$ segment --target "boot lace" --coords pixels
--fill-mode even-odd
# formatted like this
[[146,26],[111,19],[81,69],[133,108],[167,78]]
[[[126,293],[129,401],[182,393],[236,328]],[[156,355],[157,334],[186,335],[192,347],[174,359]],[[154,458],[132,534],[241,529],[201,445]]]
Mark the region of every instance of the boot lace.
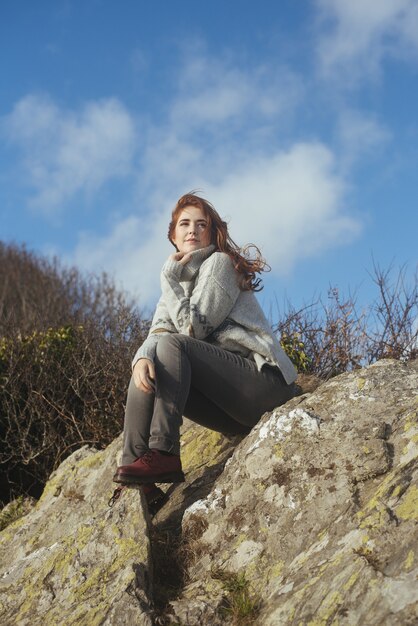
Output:
[[153,457],[152,451],[150,451],[146,453],[141,457],[141,462],[148,466],[151,466]]

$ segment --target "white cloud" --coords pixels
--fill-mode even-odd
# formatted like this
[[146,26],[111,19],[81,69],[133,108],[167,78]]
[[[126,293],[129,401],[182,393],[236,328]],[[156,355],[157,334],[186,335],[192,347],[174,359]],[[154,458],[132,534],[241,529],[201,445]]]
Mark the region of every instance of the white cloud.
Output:
[[[210,149],[206,144],[193,138],[185,139],[176,127],[169,126],[161,128],[154,128],[149,131],[147,144],[144,148],[143,162],[139,176],[139,183],[142,188],[145,184],[148,188],[153,200],[155,193],[161,202],[173,188],[181,189],[188,186],[188,181],[196,181],[200,176],[208,161],[214,166],[214,148]],[[195,182],[190,182],[191,186],[196,187]],[[215,151],[220,148],[216,146]]]
[[247,124],[262,119],[264,123],[273,118],[278,121],[280,115],[288,114],[301,99],[303,90],[300,79],[287,68],[262,65],[241,69],[228,60],[219,60],[194,53],[186,59],[179,81],[177,98],[171,109],[171,123],[190,131],[198,126],[228,124],[230,128],[242,124],[244,118]]
[[316,0],[320,18],[321,26],[317,50],[320,67],[323,74],[336,76],[345,81],[351,82],[362,76],[372,76],[380,70],[381,61],[385,55],[403,56],[412,54],[417,59],[418,45],[418,4],[416,0]]
[[[243,68],[229,59],[216,59],[197,53],[193,48],[185,58],[177,80],[177,91],[167,107],[166,121],[148,129],[146,145],[144,149],[139,183],[142,189],[147,188],[152,195],[158,187],[157,195],[160,202],[177,190],[179,194],[187,190],[220,180],[241,161],[241,167],[258,152],[273,154],[278,135],[282,132],[288,133],[299,106],[303,101],[305,87],[299,76],[285,67],[261,65]],[[160,192],[163,187],[165,196]]]
[[337,134],[340,146],[341,160],[341,167],[349,168],[356,162],[360,162],[361,157],[374,153],[383,147],[391,139],[391,133],[372,115],[363,113],[355,110],[344,109],[340,111],[337,127]]
[[166,237],[169,220],[169,209],[164,214],[160,211],[148,212],[146,216],[129,215],[117,223],[107,236],[98,237],[93,233],[82,233],[71,261],[84,269],[94,272],[106,271],[111,274],[122,287],[137,297],[139,306],[153,308],[158,298],[160,290],[159,275],[162,266],[167,257],[175,251]]
[[248,242],[254,243],[260,247],[272,266],[273,274],[283,275],[291,271],[299,260],[310,257],[342,243],[346,243],[358,234],[361,227],[358,220],[347,216],[343,210],[347,185],[337,171],[335,157],[327,147],[319,143],[299,143],[292,146],[289,150],[278,152],[272,157],[259,158],[242,170],[238,168],[219,185],[207,189],[221,211],[231,216],[230,227],[232,236],[242,245]]
[[130,172],[134,149],[135,131],[131,116],[118,100],[110,99],[88,103],[78,113],[60,109],[50,98],[36,95],[29,95],[18,102],[10,115],[3,119],[2,125],[11,141],[20,147],[24,156],[24,167],[28,176],[27,183],[34,191],[31,201],[32,205],[46,214],[60,210],[78,192],[90,193],[96,191],[110,179],[126,175]]
[[[321,253],[333,246],[345,244],[357,235],[361,228],[358,220],[345,216],[342,210],[346,185],[336,170],[334,155],[324,145],[317,143],[302,143],[272,156],[260,156],[243,164],[232,164],[222,180],[217,184],[202,180],[205,196],[212,201],[222,216],[230,218],[230,235],[241,245],[250,242],[258,245],[270,263],[276,276],[288,273],[299,260]],[[75,261],[88,269],[106,268],[121,280],[125,288],[139,295],[140,305],[154,306],[159,293],[159,273],[165,258],[174,250],[167,241],[166,236],[169,219],[169,203],[163,213],[160,208],[143,219],[131,216],[117,225],[108,236],[100,240],[86,234],[77,249]]]
[[[136,194],[131,203],[138,209],[129,215],[123,214],[102,237],[90,231],[82,233],[71,260],[83,268],[95,271],[106,270],[138,297],[139,305],[153,307],[160,292],[159,277],[161,266],[168,255],[174,251],[166,237],[170,211],[178,196],[193,188],[201,188],[203,193],[230,222],[231,236],[241,245],[251,242],[259,246],[271,265],[275,276],[289,273],[299,260],[317,255],[336,245],[346,244],[360,232],[359,219],[349,217],[345,211],[346,183],[334,152],[324,144],[316,140],[280,143],[280,136],[288,134],[288,126],[302,100],[303,89],[298,78],[285,69],[278,72],[266,66],[244,70],[228,61],[215,61],[195,54],[186,61],[178,80],[178,90],[167,106],[166,117],[153,122],[144,129],[140,170],[136,174]],[[35,118],[35,125],[19,125],[23,144],[35,144],[45,159],[41,138],[46,131],[46,147],[52,147],[47,129],[53,124],[57,130],[60,150],[55,150],[53,158],[58,158],[58,173],[52,169],[52,160],[47,162],[48,180],[54,189],[64,197],[58,174],[68,181],[68,176],[80,189],[88,186],[87,171],[97,169],[98,185],[108,175],[129,172],[132,150],[132,117],[115,101],[105,104],[89,105],[94,114],[65,115],[62,123],[58,119],[61,112],[52,103],[44,102]],[[100,114],[120,120],[113,127],[125,129],[115,133],[123,150],[109,150],[114,141],[105,142],[99,154],[85,159],[90,143],[96,148],[97,128],[107,128],[109,123],[100,124]],[[121,163],[116,159],[117,152],[128,156]],[[103,166],[99,157],[103,153],[110,161]],[[45,161],[38,158],[38,163],[45,167]],[[29,115],[21,115],[24,122]]]

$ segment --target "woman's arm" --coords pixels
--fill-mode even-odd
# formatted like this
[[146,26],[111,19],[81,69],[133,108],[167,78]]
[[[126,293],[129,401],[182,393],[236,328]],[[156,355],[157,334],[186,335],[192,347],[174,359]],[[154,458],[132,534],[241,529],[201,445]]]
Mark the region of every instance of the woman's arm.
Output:
[[230,258],[226,253],[215,252],[202,264],[191,296],[187,297],[179,282],[183,266],[180,262],[170,258],[163,267],[161,278],[162,291],[168,312],[178,332],[198,338],[203,339],[216,329],[226,318],[232,309],[240,293],[237,274]]
[[156,308],[152,321],[149,333],[147,337],[136,353],[132,361],[132,367],[134,367],[139,359],[149,359],[150,361],[154,361],[156,347],[158,340],[160,334],[165,334],[168,332],[177,332],[172,320],[168,312],[163,296],[161,296]]

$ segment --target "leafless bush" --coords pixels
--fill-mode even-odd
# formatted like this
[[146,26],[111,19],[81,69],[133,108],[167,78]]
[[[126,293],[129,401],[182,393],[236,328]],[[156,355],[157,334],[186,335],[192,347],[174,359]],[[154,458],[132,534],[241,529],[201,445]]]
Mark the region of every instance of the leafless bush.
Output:
[[368,353],[368,363],[384,358],[391,358],[406,360],[417,358],[418,354],[418,276],[416,271],[413,282],[409,285],[406,276],[406,267],[404,266],[393,276],[393,267],[383,270],[375,263],[372,278],[378,289],[379,297],[372,305],[367,331]]
[[299,344],[299,350],[303,357],[303,370],[308,373],[312,373],[322,378],[326,379],[348,370],[361,366],[364,349],[364,327],[365,319],[363,314],[357,315],[355,297],[342,300],[337,288],[331,288],[328,293],[328,298],[326,302],[321,298],[296,311],[289,303],[283,318],[275,327],[282,337],[296,338]]
[[324,379],[370,364],[381,358],[391,358],[407,360],[416,358],[418,354],[418,283],[417,274],[408,285],[405,267],[401,268],[393,279],[393,268],[383,271],[374,265],[372,279],[377,289],[377,295],[370,305],[363,309],[359,309],[355,295],[351,294],[346,298],[341,298],[338,288],[330,288],[326,302],[321,297],[297,311],[289,302],[274,329],[282,336],[282,343],[301,371],[314,374]]
[[60,271],[57,262],[38,257],[24,247],[0,242],[0,337],[14,336],[18,333],[25,334],[35,329],[42,330],[54,325],[59,326],[64,325],[71,314],[71,310],[74,306],[67,289],[66,280]]
[[0,499],[4,501],[23,493],[38,496],[51,471],[69,454],[85,443],[101,447],[110,442],[122,429],[123,411],[132,355],[146,334],[147,324],[124,294],[118,291],[107,276],[84,278],[77,269],[61,269],[57,262],[39,258],[22,248],[2,245],[0,249],[2,281],[0,313],[0,433],[2,444],[0,452],[0,467],[9,479],[0,493]]
[[[110,337],[120,334],[122,330],[129,335],[136,330],[131,325],[134,318],[137,325],[140,321],[140,314],[124,293],[117,289],[114,283],[107,274],[85,276],[75,267],[62,267],[57,259],[48,259],[37,255],[24,247],[0,242],[0,337],[14,337],[18,334],[26,335],[35,330],[44,331],[51,327],[56,328],[71,324],[84,324],[88,322],[96,325]],[[127,316],[130,320],[129,324],[120,324]]]

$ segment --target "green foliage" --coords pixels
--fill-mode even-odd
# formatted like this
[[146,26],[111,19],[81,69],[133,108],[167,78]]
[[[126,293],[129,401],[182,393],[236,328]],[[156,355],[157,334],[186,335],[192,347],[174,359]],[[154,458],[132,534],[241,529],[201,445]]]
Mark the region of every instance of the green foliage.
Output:
[[79,325],[78,327],[66,326],[55,329],[50,327],[45,331],[33,331],[31,334],[24,336],[19,335],[14,338],[0,338],[0,368],[6,372],[13,354],[18,348],[22,358],[30,359],[32,365],[44,366],[52,359],[61,361],[68,353],[72,349],[77,345],[77,333],[83,333],[83,326]]
[[289,334],[285,333],[282,333],[280,342],[283,349],[291,360],[299,372],[304,372],[308,370],[311,361],[305,351],[305,345],[303,341],[301,341],[299,333],[295,332]]
[[219,568],[211,571],[211,577],[221,582],[223,588],[228,594],[220,611],[222,616],[228,617],[232,620],[232,624],[238,626],[248,626],[254,623],[260,611],[260,600],[251,593],[249,581],[246,578],[244,573],[235,573]]

